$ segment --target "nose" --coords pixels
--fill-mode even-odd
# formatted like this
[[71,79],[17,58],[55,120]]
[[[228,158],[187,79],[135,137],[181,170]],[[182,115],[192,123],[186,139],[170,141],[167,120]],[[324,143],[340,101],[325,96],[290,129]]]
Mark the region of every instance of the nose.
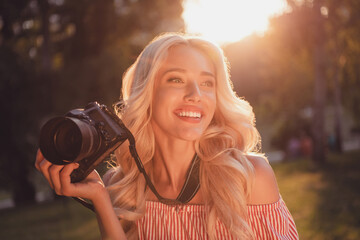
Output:
[[199,102],[202,96],[200,88],[197,82],[193,82],[189,83],[186,89],[186,93],[184,98],[186,102]]

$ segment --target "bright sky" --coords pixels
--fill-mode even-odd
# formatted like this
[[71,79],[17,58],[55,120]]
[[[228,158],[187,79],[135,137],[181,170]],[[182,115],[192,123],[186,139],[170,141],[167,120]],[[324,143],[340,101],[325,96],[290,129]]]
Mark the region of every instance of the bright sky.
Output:
[[220,44],[237,41],[255,32],[260,34],[266,31],[268,24],[268,18],[274,15],[282,13],[286,8],[286,0],[185,0],[183,16],[186,26],[186,31],[189,33],[196,33]]

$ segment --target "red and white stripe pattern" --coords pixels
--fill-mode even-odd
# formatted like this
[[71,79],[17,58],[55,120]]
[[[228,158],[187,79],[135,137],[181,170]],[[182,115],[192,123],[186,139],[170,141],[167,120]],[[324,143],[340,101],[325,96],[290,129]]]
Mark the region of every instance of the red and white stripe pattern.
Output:
[[252,205],[248,206],[248,218],[247,220],[255,235],[256,239],[267,240],[275,239],[288,240],[295,240],[299,239],[294,220],[291,215],[282,198],[277,202],[272,204],[262,205]]
[[[166,205],[159,202],[154,202],[148,201],[146,204],[146,212],[144,217],[137,221],[138,234],[140,240],[172,240],[174,239],[195,240],[210,239],[206,233],[206,214],[204,205],[175,205],[177,206]],[[248,218],[247,220],[257,239],[261,240],[274,239],[293,240],[299,238],[296,229],[295,224],[291,215],[282,199],[280,200],[274,204],[262,205],[254,205],[248,206]],[[219,220],[216,225],[216,229],[217,239],[235,239]]]

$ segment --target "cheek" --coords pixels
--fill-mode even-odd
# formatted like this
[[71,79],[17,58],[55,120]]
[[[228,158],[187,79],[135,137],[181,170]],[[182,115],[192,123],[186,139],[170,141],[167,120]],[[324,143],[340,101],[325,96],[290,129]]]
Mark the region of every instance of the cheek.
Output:
[[153,103],[152,101],[153,107],[153,111],[156,112],[160,112],[163,110],[167,109],[170,104],[170,107],[172,102],[175,102],[173,101],[179,98],[176,98],[176,94],[172,91],[167,90],[169,89],[165,89],[159,88],[157,92],[154,94],[153,99]]
[[209,93],[207,96],[209,109],[213,114],[215,111],[216,106],[217,102],[216,94],[214,93]]
[[158,88],[157,91],[154,92],[153,99],[153,104],[154,108],[160,106],[161,106],[161,104],[164,100],[165,97],[166,99],[166,91],[165,91],[160,88]]

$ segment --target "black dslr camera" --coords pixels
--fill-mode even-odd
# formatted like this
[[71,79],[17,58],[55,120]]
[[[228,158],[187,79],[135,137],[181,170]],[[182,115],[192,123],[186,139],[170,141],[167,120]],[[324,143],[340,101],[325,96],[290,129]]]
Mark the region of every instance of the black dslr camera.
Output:
[[47,160],[57,165],[63,165],[75,162],[81,165],[71,173],[71,182],[77,182],[82,180],[92,172],[95,167],[99,164],[112,152],[126,140],[133,137],[129,130],[125,126],[121,120],[105,106],[95,102],[91,102],[83,109],[75,109],[68,112],[65,116],[57,117],[51,119],[41,128],[39,146],[42,153]]
[[[54,164],[59,165],[63,165],[75,162],[81,165],[71,173],[71,182],[79,182],[88,176],[93,170],[99,164],[112,152],[126,140],[129,142],[129,151],[135,162],[140,173],[142,173],[148,186],[155,195],[162,203],[169,204],[184,204],[190,201],[199,188],[199,178],[198,176],[199,162],[196,154],[193,160],[193,166],[197,163],[196,171],[192,173],[191,177],[195,180],[184,189],[179,195],[177,199],[171,199],[163,198],[157,191],[150,178],[147,174],[136,150],[134,137],[119,118],[104,105],[101,105],[96,102],[91,102],[83,109],[75,109],[68,112],[65,116],[52,118],[41,128],[39,146],[41,151],[45,158]],[[74,199],[90,209],[94,210],[94,206],[79,198]]]

